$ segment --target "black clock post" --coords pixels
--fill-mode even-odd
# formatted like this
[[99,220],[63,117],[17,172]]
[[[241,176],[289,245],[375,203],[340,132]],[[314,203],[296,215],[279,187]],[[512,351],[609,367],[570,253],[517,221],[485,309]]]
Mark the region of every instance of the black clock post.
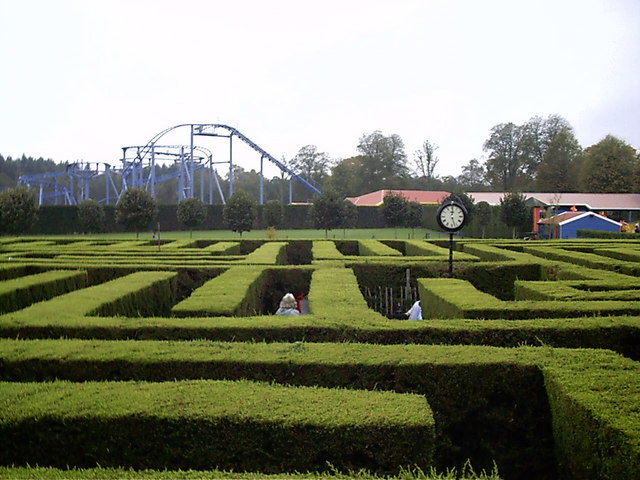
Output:
[[468,212],[462,203],[452,199],[441,204],[436,213],[436,220],[441,229],[449,233],[449,277],[453,277],[453,265],[454,233],[460,230],[467,223],[468,217]]

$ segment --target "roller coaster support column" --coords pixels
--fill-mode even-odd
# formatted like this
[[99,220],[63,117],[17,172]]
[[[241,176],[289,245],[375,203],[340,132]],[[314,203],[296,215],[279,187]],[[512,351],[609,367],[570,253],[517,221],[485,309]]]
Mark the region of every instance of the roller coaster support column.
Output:
[[229,137],[229,155],[230,153],[229,161],[229,190],[228,194],[229,198],[233,195],[233,176],[234,178],[233,171],[233,153],[232,155],[233,150],[232,145],[233,133],[231,133]]
[[150,159],[151,163],[150,166],[149,179],[148,183],[150,187],[151,195],[155,199],[155,186],[156,182],[155,165],[155,145],[151,147]]
[[195,176],[194,159],[194,125],[191,125],[190,132],[190,155],[189,160],[187,165],[189,173],[189,182],[187,196],[189,198],[195,198]]
[[204,184],[206,169],[204,165],[202,165],[200,176],[200,199],[203,204],[204,202],[204,192],[205,182]]
[[264,204],[264,187],[263,170],[264,156],[261,156],[260,161],[260,168],[259,199],[259,204],[262,205]]
[[108,205],[110,204],[109,188],[110,176],[110,166],[109,164],[105,164],[105,204]]

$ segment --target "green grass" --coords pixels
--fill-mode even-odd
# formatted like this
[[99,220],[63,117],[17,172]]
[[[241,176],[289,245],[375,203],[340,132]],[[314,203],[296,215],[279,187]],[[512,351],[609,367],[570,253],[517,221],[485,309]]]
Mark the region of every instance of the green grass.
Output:
[[[389,240],[400,239],[425,239],[425,233],[429,233],[429,238],[448,238],[448,234],[441,232],[422,228],[418,229],[402,228],[395,229],[391,228],[381,228],[377,229],[343,229],[330,230],[325,238],[325,231],[316,229],[276,230],[276,240],[300,239],[385,239]],[[160,232],[160,240],[194,239],[243,240],[251,240],[255,239],[264,240],[268,239],[266,230],[255,230],[244,232],[241,237],[238,233],[227,230],[215,230],[211,231],[184,231],[174,231]],[[93,239],[136,239],[136,232],[129,232],[125,233],[84,234],[82,238]],[[142,232],[137,236],[141,240],[151,240],[151,232]]]

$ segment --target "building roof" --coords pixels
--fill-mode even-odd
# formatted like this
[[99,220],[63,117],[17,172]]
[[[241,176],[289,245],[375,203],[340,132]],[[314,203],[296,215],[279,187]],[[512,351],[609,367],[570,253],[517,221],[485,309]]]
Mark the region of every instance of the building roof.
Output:
[[[526,200],[536,201],[549,206],[572,207],[570,206],[583,207],[590,210],[606,211],[607,210],[640,210],[640,194],[593,193],[537,193],[523,193]],[[468,192],[468,195],[472,197],[476,203],[484,201],[492,205],[500,205],[500,199],[506,194],[503,192]]]
[[612,223],[619,226],[620,222],[613,220],[601,215],[597,214],[593,212],[566,212],[547,218],[540,219],[537,224],[553,224],[561,226],[587,217],[595,217],[603,221]]
[[[620,210],[640,210],[640,194],[592,193],[522,193],[530,205],[567,207],[575,206],[584,209],[599,211]],[[450,192],[442,191],[398,190],[380,190],[359,196],[346,198],[358,206],[377,206],[382,205],[385,195],[391,191],[402,195],[410,201],[414,201],[424,204],[440,204],[442,199],[450,195]],[[505,196],[505,192],[466,192],[477,203],[484,201],[492,205],[499,205],[501,199]]]
[[442,200],[450,195],[450,193],[445,191],[433,191],[411,190],[379,190],[367,194],[355,197],[347,197],[348,200],[358,206],[379,206],[383,204],[384,198],[388,193],[393,193],[401,195],[409,201],[414,201],[423,204],[440,204]]

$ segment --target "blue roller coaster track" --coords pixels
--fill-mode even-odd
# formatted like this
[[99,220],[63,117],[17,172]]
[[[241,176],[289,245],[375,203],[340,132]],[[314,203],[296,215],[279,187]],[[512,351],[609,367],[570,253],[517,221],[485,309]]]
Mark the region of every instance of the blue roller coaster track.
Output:
[[[320,190],[314,185],[267,152],[235,128],[222,124],[181,124],[166,129],[157,134],[143,146],[134,146],[122,147],[123,153],[120,167],[115,167],[105,163],[78,162],[68,165],[63,171],[21,176],[18,183],[37,189],[40,204],[49,203],[73,205],[91,197],[91,182],[98,177],[104,177],[104,197],[97,199],[102,203],[115,203],[126,189],[131,187],[144,188],[155,197],[155,188],[157,183],[177,179],[177,201],[195,196],[195,177],[199,172],[200,180],[200,197],[203,202],[213,203],[214,182],[221,202],[226,203],[214,164],[229,163],[229,196],[233,195],[233,137],[239,139],[260,155],[260,204],[264,204],[264,189],[263,160],[268,160],[290,178],[289,202],[292,202],[291,181],[297,182],[313,194],[320,194]],[[212,151],[195,144],[196,137],[224,137],[229,139],[229,160],[214,161]],[[159,145],[157,141],[170,132],[187,126],[190,132],[188,145]],[[161,175],[156,175],[156,162],[172,160],[177,170]],[[208,198],[205,197],[205,172],[208,172]]]

